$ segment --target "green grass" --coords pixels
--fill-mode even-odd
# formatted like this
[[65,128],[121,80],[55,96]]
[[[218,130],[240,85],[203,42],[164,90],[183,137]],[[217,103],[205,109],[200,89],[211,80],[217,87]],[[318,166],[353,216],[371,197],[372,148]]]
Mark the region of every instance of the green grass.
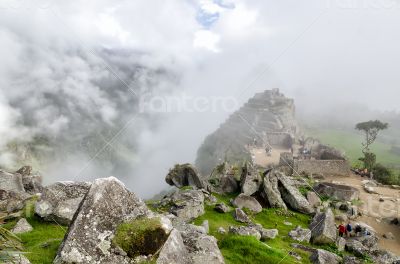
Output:
[[[205,214],[196,219],[193,223],[199,226],[205,220],[209,220],[210,234],[216,237],[222,253],[227,264],[246,263],[278,263],[283,259],[282,263],[294,263],[295,259],[287,254],[292,250],[291,243],[296,242],[287,237],[288,233],[298,225],[303,227],[307,227],[310,220],[309,216],[289,211],[287,215],[283,214],[280,210],[274,209],[265,209],[260,213],[252,217],[253,222],[261,224],[264,228],[271,229],[275,228],[279,230],[279,235],[275,239],[263,242],[251,237],[237,236],[229,234],[218,234],[217,229],[222,226],[227,232],[230,226],[239,226],[244,224],[237,222],[234,218],[232,212],[223,214],[215,211],[213,206],[205,206]],[[225,196],[214,194],[220,202],[224,202],[226,205],[230,205],[229,200],[238,194],[233,194]],[[294,251],[302,257],[302,263],[309,263],[309,254],[300,250],[296,249]],[[285,220],[292,223],[292,226],[287,226],[283,224]]]
[[[356,131],[352,131],[335,129],[324,129],[308,128],[306,130],[307,134],[313,137],[317,138],[323,143],[339,149],[345,152],[346,155],[352,163],[353,165],[359,163],[358,158],[363,156],[361,151],[362,147],[363,136]],[[379,141],[379,137],[378,140],[372,145],[371,149],[377,156],[377,162],[390,167],[396,167],[400,166],[400,155],[393,154],[390,150],[391,150],[391,145]]]
[[[25,256],[29,259],[32,264],[43,264],[52,263],[56,255],[58,249],[63,239],[67,229],[67,227],[57,225],[57,224],[42,221],[39,217],[35,216],[33,213],[34,200],[27,203],[27,207],[24,211],[24,216],[27,220],[32,226],[33,230],[29,232],[17,235],[21,240],[24,248],[23,251],[26,252]],[[15,225],[17,221],[13,220],[6,223],[4,227],[8,229],[12,229]]]

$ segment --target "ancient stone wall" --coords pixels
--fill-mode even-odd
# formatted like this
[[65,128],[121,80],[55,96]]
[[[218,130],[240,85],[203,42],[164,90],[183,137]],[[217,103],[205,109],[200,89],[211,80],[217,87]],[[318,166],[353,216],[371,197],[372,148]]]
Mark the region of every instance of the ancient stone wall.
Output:
[[294,160],[294,168],[297,173],[315,174],[326,175],[330,175],[349,176],[350,172],[350,166],[348,162],[344,160]]

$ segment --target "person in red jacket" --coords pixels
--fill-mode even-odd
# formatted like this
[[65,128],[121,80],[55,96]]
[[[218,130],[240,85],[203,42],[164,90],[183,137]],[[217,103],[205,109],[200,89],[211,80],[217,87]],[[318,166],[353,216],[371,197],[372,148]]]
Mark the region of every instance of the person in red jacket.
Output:
[[344,223],[340,224],[338,228],[340,238],[341,237],[343,237],[346,231],[346,228],[344,224],[342,224]]

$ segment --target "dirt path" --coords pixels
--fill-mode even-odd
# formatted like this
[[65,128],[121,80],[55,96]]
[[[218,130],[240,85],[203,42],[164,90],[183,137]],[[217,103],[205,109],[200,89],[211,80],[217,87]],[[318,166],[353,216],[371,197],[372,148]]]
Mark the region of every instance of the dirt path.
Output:
[[264,148],[251,148],[250,151],[253,157],[255,164],[265,167],[269,165],[279,165],[280,155],[283,152],[288,152],[291,150],[287,149],[278,149],[276,148],[272,149],[271,155],[267,155],[267,154]]
[[[400,227],[390,224],[387,219],[389,218],[400,217],[400,190],[396,190],[388,187],[376,187],[375,189],[378,194],[369,194],[364,190],[362,181],[367,179],[354,174],[348,177],[327,177],[325,181],[352,186],[360,190],[360,200],[364,203],[359,208],[364,215],[360,217],[354,222],[363,222],[375,229],[379,238],[378,246],[382,249],[388,250],[399,256],[400,254]],[[395,240],[389,240],[382,237],[382,235],[389,232],[393,233]],[[382,197],[383,201],[379,201]]]

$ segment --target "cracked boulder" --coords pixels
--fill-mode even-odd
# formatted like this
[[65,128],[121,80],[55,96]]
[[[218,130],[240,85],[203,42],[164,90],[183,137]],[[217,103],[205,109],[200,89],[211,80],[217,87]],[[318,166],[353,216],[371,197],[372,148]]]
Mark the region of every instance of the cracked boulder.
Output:
[[282,175],[281,174],[278,178],[279,181],[278,185],[283,201],[291,208],[296,211],[306,214],[311,214],[315,211],[314,210],[308,201],[300,192],[298,188],[293,185],[291,180],[289,177]]
[[331,209],[327,209],[326,212],[317,213],[314,217],[310,225],[311,235],[311,242],[315,244],[330,244],[336,242],[337,235],[336,231],[335,218],[333,213]]
[[280,208],[286,210],[287,210],[287,207],[281,196],[280,192],[278,188],[278,180],[275,174],[275,171],[271,171],[265,174],[265,176],[263,180],[263,184],[261,188],[261,195],[271,208]]
[[132,259],[127,256],[123,251],[112,242],[118,226],[123,223],[136,219],[151,216],[152,214],[142,200],[125,188],[124,184],[114,177],[96,179],[92,184],[86,196],[80,205],[76,214],[60,247],[54,262],[55,264],[68,263],[131,263]]
[[232,205],[236,207],[241,209],[245,208],[256,214],[261,212],[262,211],[262,207],[261,205],[254,197],[248,196],[242,193],[243,194],[238,195],[232,202]]
[[187,190],[183,191],[179,191],[173,194],[170,198],[170,202],[172,205],[170,212],[176,216],[184,220],[188,221],[198,217],[204,214],[204,200],[205,198],[203,192],[199,190]]
[[47,221],[55,221],[60,224],[69,225],[82,200],[88,191],[90,187],[90,183],[84,182],[57,182],[44,188],[42,195],[40,199],[35,205],[35,213]]
[[206,186],[200,176],[196,168],[192,165],[187,163],[188,164],[177,164],[171,169],[170,170],[165,179],[168,184],[172,186],[175,186],[179,188],[186,186],[190,186],[195,187],[199,189],[205,188]]
[[241,178],[240,182],[241,192],[244,194],[249,196],[254,194],[259,191],[260,188],[262,184],[262,178],[259,172],[256,167],[252,164],[250,163],[246,163],[242,170]]

